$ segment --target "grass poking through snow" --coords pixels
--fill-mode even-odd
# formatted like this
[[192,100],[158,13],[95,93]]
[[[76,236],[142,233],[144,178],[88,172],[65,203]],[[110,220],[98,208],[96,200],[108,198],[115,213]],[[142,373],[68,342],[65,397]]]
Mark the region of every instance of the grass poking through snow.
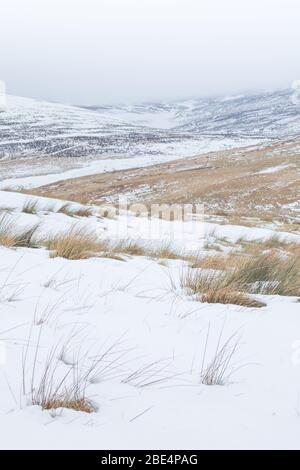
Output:
[[[219,271],[219,264],[213,265],[215,269],[195,269],[189,268],[183,271],[181,278],[181,286],[190,290],[203,302],[228,304],[229,303],[250,307],[261,307],[265,305],[264,303],[252,298],[249,294],[256,294],[290,296],[300,296],[300,256],[283,256],[274,252],[259,254],[256,256],[237,256],[228,258],[228,265],[226,262],[222,272]],[[207,266],[212,266],[209,262]]]
[[23,213],[32,214],[36,214],[38,211],[38,200],[26,200],[24,204],[22,210]]
[[93,215],[93,210],[91,207],[83,206],[78,208],[74,208],[74,205],[70,203],[64,203],[57,212],[66,215],[70,217],[88,217],[92,215]]
[[53,238],[46,239],[43,243],[51,252],[50,257],[60,257],[72,260],[87,259],[93,256],[101,250],[101,244],[96,235],[85,227],[75,225],[65,233],[55,235]]
[[21,227],[16,227],[15,221],[7,216],[7,214],[3,214],[0,218],[0,244],[8,248],[22,247],[33,248],[37,248],[37,243],[34,238],[36,234],[39,224],[32,225],[31,227],[19,228]]

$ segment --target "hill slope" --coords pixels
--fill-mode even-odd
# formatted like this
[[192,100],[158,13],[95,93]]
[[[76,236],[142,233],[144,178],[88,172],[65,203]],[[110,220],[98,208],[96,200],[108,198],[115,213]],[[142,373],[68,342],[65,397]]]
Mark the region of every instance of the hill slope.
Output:
[[211,149],[211,142],[219,148],[236,146],[246,139],[264,140],[293,137],[300,134],[300,108],[295,96],[293,89],[260,94],[234,97],[200,98],[176,102],[148,103],[132,106],[79,107],[38,101],[8,95],[8,106],[5,112],[0,113],[0,158],[30,155],[64,157],[126,156],[149,155],[194,155]]

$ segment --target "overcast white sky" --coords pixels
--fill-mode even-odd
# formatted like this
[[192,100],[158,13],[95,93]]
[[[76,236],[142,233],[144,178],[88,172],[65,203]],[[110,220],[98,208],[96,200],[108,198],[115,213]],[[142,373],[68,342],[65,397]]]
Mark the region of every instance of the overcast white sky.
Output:
[[0,0],[0,78],[6,81],[8,91],[12,94],[73,103],[103,103],[126,102],[168,99],[200,95],[237,93],[244,90],[271,89],[289,86],[291,80],[300,78],[300,0]]

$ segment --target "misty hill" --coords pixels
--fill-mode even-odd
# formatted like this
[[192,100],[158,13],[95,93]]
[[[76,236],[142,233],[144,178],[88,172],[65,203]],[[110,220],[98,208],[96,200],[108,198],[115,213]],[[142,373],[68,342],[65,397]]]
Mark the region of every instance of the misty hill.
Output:
[[298,136],[300,129],[300,98],[293,88],[271,92],[255,94],[207,98],[196,98],[182,101],[141,104],[133,106],[96,106],[88,108],[100,112],[105,113],[110,116],[117,116],[129,123],[178,131],[204,135],[235,136],[277,139]]
[[43,155],[75,157],[151,155],[173,153],[184,155],[203,151],[207,142],[216,141],[225,146],[231,141],[236,139],[237,143],[244,139],[281,139],[297,136],[300,132],[300,104],[295,98],[295,93],[292,89],[266,93],[231,97],[197,98],[183,101],[114,106],[73,106],[44,102],[12,96],[8,96],[7,110],[0,113],[0,158],[31,155]]

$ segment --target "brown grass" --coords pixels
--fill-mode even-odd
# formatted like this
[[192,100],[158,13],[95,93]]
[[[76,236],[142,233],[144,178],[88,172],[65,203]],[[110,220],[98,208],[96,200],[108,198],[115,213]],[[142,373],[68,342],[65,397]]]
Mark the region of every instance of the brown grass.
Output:
[[209,269],[218,270],[222,270],[226,269],[227,266],[229,261],[229,257],[222,255],[214,255],[212,256],[208,256],[204,258],[198,258],[192,263],[191,267],[196,268]]
[[72,203],[64,203],[57,212],[69,216],[73,217]]
[[217,290],[213,288],[209,290],[202,296],[201,301],[203,302],[210,303],[231,304],[248,307],[257,308],[261,307],[266,306],[266,304],[257,300],[252,298],[244,293],[232,290],[230,287],[224,287]]
[[187,288],[194,293],[198,295],[199,300],[214,303],[232,303],[249,307],[252,306],[260,307],[264,305],[245,294],[256,294],[290,296],[300,296],[300,256],[296,257],[291,256],[283,257],[274,251],[269,253],[263,253],[256,256],[238,256],[233,259],[233,264],[229,263],[221,273],[216,270],[203,271],[202,269],[195,269],[189,268],[183,272],[180,281],[182,287]]
[[243,239],[240,239],[239,242],[242,248],[245,253],[253,254],[257,255],[269,250],[294,254],[300,254],[300,243],[291,242],[283,239],[276,234],[270,238],[265,240],[260,241],[262,240],[247,241]]
[[85,398],[71,399],[66,398],[62,397],[61,398],[57,397],[53,398],[49,397],[46,401],[39,403],[32,403],[37,404],[42,407],[43,410],[49,410],[61,408],[66,408],[87,413],[91,413],[96,411],[91,401]]
[[[133,202],[147,205],[168,203],[179,204],[201,202],[205,204],[206,214],[217,215],[228,223],[247,225],[278,221],[295,231],[299,230],[299,222],[293,221],[297,215],[291,204],[299,199],[299,164],[298,141],[280,142],[268,146],[236,149],[210,153],[206,155],[209,165],[203,164],[205,156],[199,156],[156,165],[146,168],[132,169],[82,177],[78,179],[68,180],[33,190],[32,194],[44,195],[96,204],[105,204],[107,195],[117,202],[118,195],[139,189]],[[270,173],[261,173],[261,170],[287,163],[290,165],[281,171]],[[152,192],[142,192],[144,185],[151,185]],[[77,188],[74,195],[74,184]]]
[[262,307],[266,305],[244,294],[235,283],[231,282],[231,272],[226,271],[221,274],[217,271],[203,271],[200,269],[189,268],[182,273],[180,282],[182,287],[189,289],[194,294],[196,294],[196,300],[209,303],[233,304],[248,307]]
[[23,213],[32,214],[36,214],[38,211],[38,200],[26,200],[24,204],[22,210]]
[[93,215],[93,209],[90,207],[85,206],[87,207],[81,206],[83,207],[74,210],[73,212],[73,216],[80,217],[89,217]]
[[103,246],[97,237],[95,233],[91,232],[85,227],[81,227],[75,225],[66,232],[62,234],[57,235],[52,238],[44,240],[43,243],[51,252],[51,257],[60,257],[72,260],[87,259],[96,255],[95,254],[103,249]]
[[99,239],[96,234],[85,227],[75,225],[68,230],[68,231],[43,241],[44,246],[51,251],[51,257],[60,257],[72,260],[87,259],[96,256],[121,260],[120,254],[132,256],[147,256],[150,252],[146,248],[140,245],[135,241],[130,239],[122,239],[114,241],[106,239]]
[[93,209],[90,207],[85,207],[83,206],[79,208],[75,209],[72,204],[73,203],[64,203],[57,212],[66,215],[70,217],[88,217],[92,215],[93,215]]
[[190,253],[182,251],[177,251],[172,247],[170,243],[163,242],[159,245],[155,246],[144,246],[136,241],[128,238],[129,239],[124,239],[116,240],[115,242],[111,241],[107,241],[106,245],[102,247],[106,252],[106,256],[121,254],[132,256],[144,256],[152,259],[165,260],[180,260],[189,262],[195,264],[198,259],[198,253]]
[[126,239],[122,239],[112,243],[106,247],[107,250],[113,254],[120,253],[132,256],[143,256],[147,255],[147,249],[143,247],[135,241],[134,240]]
[[273,251],[272,252],[259,254],[256,256],[243,257],[238,260],[232,272],[228,274],[227,282],[236,286],[243,291],[262,294],[289,296],[300,296],[300,256],[283,256]]
[[8,248],[23,247],[34,248],[38,245],[34,240],[34,236],[40,224],[36,224],[28,228],[20,228],[16,227],[15,221],[9,218],[7,214],[3,214],[0,218],[0,245],[4,246]]

